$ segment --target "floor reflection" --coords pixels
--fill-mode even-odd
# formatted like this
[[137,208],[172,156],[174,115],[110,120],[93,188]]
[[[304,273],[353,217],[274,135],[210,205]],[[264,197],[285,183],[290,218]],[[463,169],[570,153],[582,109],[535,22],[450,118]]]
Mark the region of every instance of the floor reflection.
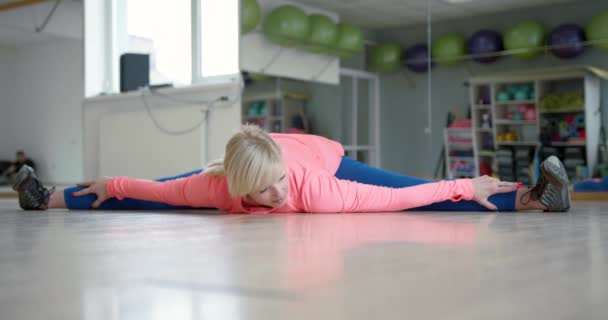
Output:
[[[205,279],[190,278],[184,274],[182,279],[151,276],[123,288],[89,289],[85,295],[85,318],[89,320],[105,319],[244,319],[252,312],[251,305],[270,304],[299,304],[302,300],[300,294],[310,289],[333,284],[342,279],[344,270],[344,257],[350,251],[364,246],[392,243],[468,247],[475,243],[478,223],[452,222],[442,221],[427,215],[379,214],[337,215],[297,215],[249,216],[223,222],[218,230],[207,228],[205,246],[198,246],[210,257],[216,257],[204,269],[214,270],[214,277]],[[265,261],[266,273],[273,271],[278,279],[268,283],[261,281],[254,287],[241,284],[248,279],[247,269],[260,267],[243,265],[248,262]],[[247,238],[254,243],[275,239],[277,246],[247,247]],[[176,259],[183,258],[186,251],[167,254],[166,258]],[[244,258],[253,253],[259,255],[252,260]],[[141,260],[151,259],[142,255]]]
[[346,252],[355,248],[366,245],[384,243],[439,244],[457,246],[469,246],[475,243],[477,225],[473,223],[441,221],[429,216],[419,215],[389,214],[377,214],[343,215],[309,215],[305,216],[291,215],[277,218],[284,225],[288,243],[286,261],[285,283],[288,288],[301,289],[316,287],[341,278],[343,273],[343,259]]

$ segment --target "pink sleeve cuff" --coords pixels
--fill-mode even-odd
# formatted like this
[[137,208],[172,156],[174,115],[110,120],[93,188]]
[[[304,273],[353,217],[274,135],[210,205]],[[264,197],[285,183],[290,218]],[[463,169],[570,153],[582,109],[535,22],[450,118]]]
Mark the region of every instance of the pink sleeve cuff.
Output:
[[453,197],[452,201],[469,200],[472,200],[474,196],[474,189],[472,181],[472,179],[459,179],[455,180],[456,184],[455,193]]
[[115,184],[119,178],[120,177],[113,177],[109,179],[105,187],[106,195],[110,198],[117,198],[118,200],[122,200],[125,198],[123,197],[117,196],[115,193]]

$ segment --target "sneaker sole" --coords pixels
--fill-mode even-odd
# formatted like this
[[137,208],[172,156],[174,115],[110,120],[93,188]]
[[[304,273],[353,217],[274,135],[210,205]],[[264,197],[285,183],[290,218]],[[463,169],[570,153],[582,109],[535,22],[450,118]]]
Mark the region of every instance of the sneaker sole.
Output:
[[33,171],[30,167],[26,166],[23,166],[18,172],[16,176],[16,180],[12,187],[13,191],[18,191],[21,186],[25,180],[33,175]]
[[553,184],[559,185],[563,188],[566,187],[567,197],[566,208],[560,212],[565,212],[569,210],[571,206],[571,196],[568,188],[569,186],[569,181],[567,173],[562,165],[560,160],[556,156],[551,156],[541,164],[541,170],[545,177]]

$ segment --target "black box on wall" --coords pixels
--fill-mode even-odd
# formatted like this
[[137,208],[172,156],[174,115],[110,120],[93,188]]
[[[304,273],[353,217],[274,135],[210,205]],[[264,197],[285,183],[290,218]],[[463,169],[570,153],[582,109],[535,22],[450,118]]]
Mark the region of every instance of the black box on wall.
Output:
[[140,88],[149,86],[150,62],[149,55],[145,54],[125,53],[120,56],[120,91],[123,92],[138,90]]

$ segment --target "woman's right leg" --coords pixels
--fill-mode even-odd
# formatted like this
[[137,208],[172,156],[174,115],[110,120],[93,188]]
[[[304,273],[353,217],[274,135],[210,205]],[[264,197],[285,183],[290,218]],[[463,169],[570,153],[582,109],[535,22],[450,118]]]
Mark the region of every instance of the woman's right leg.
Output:
[[[372,167],[348,157],[344,156],[335,175],[338,178],[373,185],[397,188],[408,187],[433,182],[419,178],[406,176]],[[443,201],[429,205],[412,209],[418,211],[488,211],[490,210],[473,201],[460,201],[456,202],[448,201]],[[521,194],[514,192],[493,195],[488,199],[497,207],[499,211],[512,211],[522,209],[516,206],[516,199],[520,199],[520,195],[527,190],[519,189]]]
[[[65,208],[81,210],[90,210],[92,203],[96,200],[96,196],[91,194],[74,198],[71,193],[84,189],[84,187],[76,186],[60,190],[52,194],[48,206],[50,208]],[[194,209],[190,207],[180,206],[174,206],[159,202],[147,201],[129,198],[121,200],[113,198],[105,201],[96,209],[101,210],[167,210]],[[158,179],[155,181],[168,181],[186,177],[203,172],[199,169],[175,176]]]

